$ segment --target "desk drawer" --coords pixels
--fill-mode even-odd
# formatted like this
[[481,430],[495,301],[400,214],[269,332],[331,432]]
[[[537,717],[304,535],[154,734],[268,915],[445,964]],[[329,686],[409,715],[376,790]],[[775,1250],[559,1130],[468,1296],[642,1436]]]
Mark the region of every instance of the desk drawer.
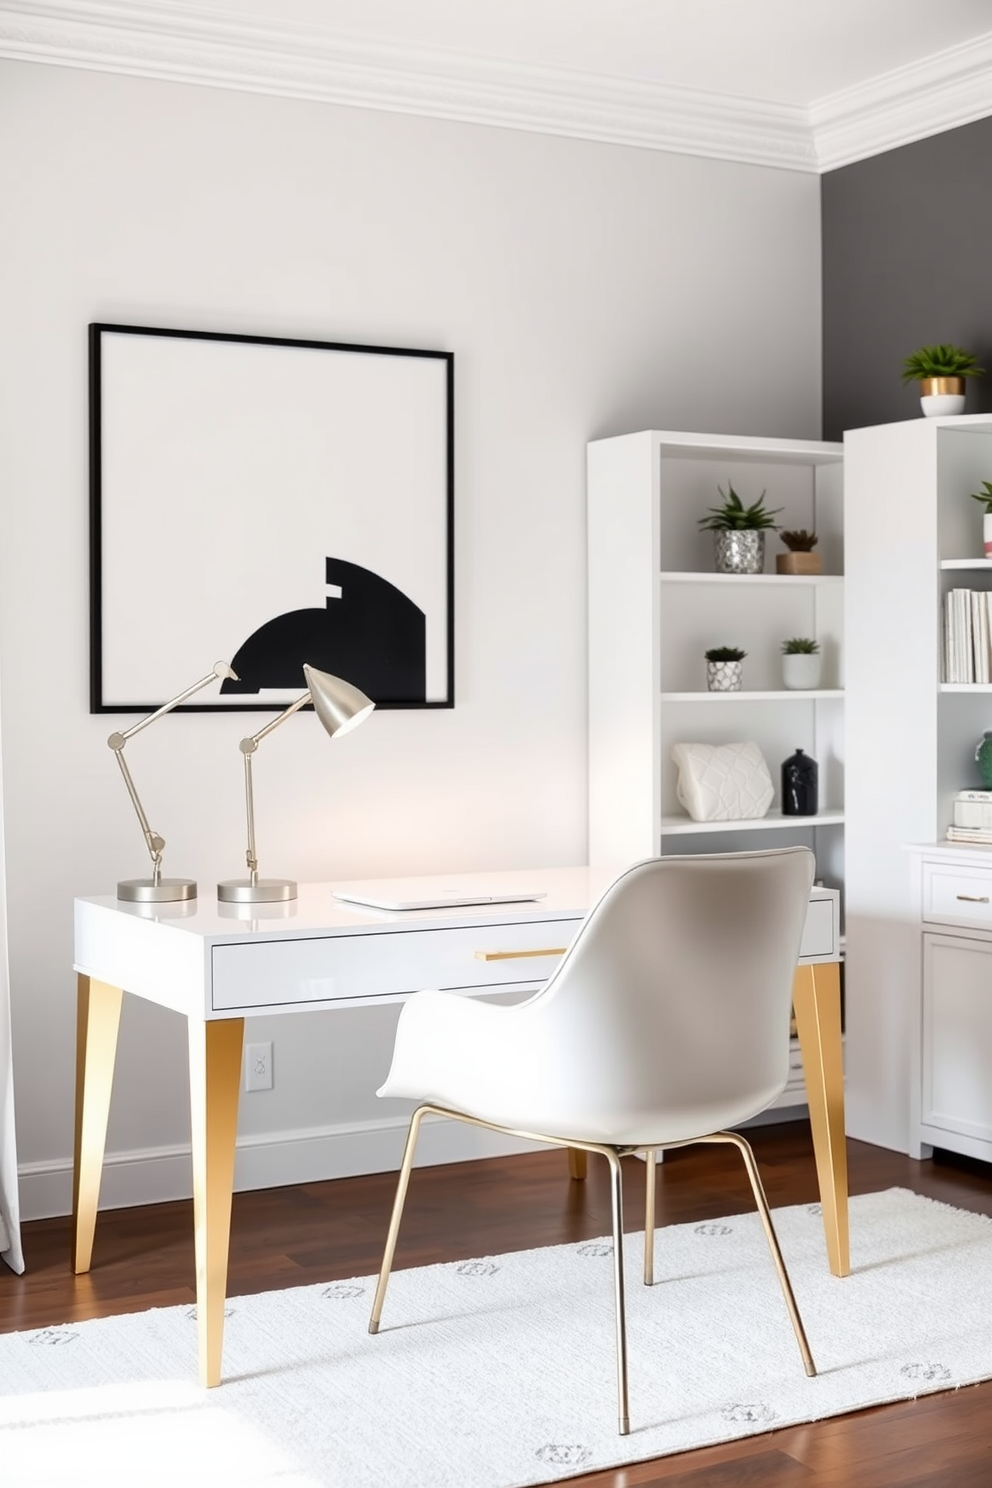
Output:
[[[401,998],[421,989],[482,989],[541,982],[550,976],[561,956],[539,953],[568,946],[582,920],[578,918],[555,921],[487,924],[483,926],[374,932],[213,946],[211,1007],[217,1011],[348,1000]],[[494,959],[480,959],[478,952]]]
[[992,927],[992,869],[971,866],[957,867],[942,864],[924,863],[923,917],[925,921],[968,923]]
[[836,957],[834,903],[833,899],[811,899],[809,903],[800,946],[800,956],[804,958],[825,957]]

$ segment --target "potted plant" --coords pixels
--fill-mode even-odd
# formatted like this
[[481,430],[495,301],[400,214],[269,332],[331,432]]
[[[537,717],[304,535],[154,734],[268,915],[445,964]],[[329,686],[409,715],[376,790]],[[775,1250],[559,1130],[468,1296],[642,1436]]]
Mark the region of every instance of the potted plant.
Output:
[[778,535],[789,551],[776,555],[776,572],[781,574],[808,575],[822,573],[822,563],[820,555],[812,552],[818,541],[817,533],[802,529],[795,530],[783,530]]
[[974,355],[953,344],[940,344],[921,347],[904,359],[902,377],[905,384],[916,380],[919,384],[921,408],[925,416],[946,416],[964,413],[966,378],[984,375],[984,368],[980,367]]
[[742,662],[747,653],[740,648],[729,646],[721,646],[708,649],[704,654],[707,664],[707,690],[717,692],[741,691],[742,678]]
[[718,486],[718,493],[723,499],[722,506],[709,508],[707,515],[699,519],[699,528],[713,532],[715,568],[718,573],[739,574],[761,574],[764,570],[765,531],[775,530],[774,516],[782,509],[769,510],[764,504],[765,490],[754,503],[746,505],[728,480],[727,492]]
[[983,551],[986,559],[992,559],[992,482],[985,480],[981,482],[983,490],[971,494],[973,499],[983,503]]
[[789,690],[808,690],[817,688],[820,680],[821,661],[819,644],[815,639],[807,637],[793,637],[785,640],[781,643],[783,679],[783,686]]

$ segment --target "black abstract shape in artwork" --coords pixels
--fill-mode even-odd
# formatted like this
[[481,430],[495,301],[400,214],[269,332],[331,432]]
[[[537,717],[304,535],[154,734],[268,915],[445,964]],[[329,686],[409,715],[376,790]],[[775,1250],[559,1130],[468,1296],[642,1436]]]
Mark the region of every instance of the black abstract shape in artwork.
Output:
[[303,662],[349,681],[378,703],[426,703],[426,617],[407,595],[384,578],[356,564],[329,557],[325,559],[327,583],[335,592],[328,596],[325,608],[296,609],[265,622],[241,646],[230,662],[239,679],[223,681],[222,694],[253,694],[264,688],[288,690],[300,689]]

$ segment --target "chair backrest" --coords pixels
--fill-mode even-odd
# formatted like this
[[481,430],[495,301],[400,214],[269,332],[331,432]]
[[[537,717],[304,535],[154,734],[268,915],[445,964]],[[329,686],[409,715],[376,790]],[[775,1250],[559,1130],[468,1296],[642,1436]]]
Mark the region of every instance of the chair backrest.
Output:
[[814,855],[805,847],[765,851],[658,858],[636,864],[621,874],[595,904],[554,975],[526,1006],[540,1030],[543,1049],[553,1048],[556,1072],[548,1071],[549,1084],[570,1085],[580,1071],[590,1126],[617,1143],[679,1140],[734,1124],[766,1108],[784,1088],[788,1077],[791,995],[814,870]]

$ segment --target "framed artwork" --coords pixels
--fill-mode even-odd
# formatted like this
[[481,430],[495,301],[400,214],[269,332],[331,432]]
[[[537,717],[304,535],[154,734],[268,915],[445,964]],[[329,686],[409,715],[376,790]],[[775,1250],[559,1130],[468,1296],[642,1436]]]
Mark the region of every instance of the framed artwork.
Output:
[[149,712],[224,659],[239,676],[183,711],[272,711],[293,702],[305,689],[303,662],[348,680],[385,708],[453,707],[453,353],[96,323],[90,326],[90,448],[91,712]]

